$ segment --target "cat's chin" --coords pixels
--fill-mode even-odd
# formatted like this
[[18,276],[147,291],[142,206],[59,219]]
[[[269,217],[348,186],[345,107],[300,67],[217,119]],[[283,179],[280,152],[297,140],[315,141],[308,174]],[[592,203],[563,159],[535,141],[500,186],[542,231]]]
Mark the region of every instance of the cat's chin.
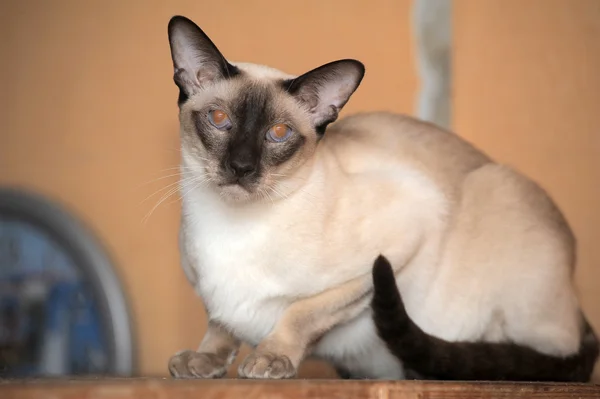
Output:
[[217,188],[219,192],[220,196],[225,202],[232,203],[243,203],[252,202],[256,196],[252,192],[238,184],[230,184],[226,185],[222,185]]

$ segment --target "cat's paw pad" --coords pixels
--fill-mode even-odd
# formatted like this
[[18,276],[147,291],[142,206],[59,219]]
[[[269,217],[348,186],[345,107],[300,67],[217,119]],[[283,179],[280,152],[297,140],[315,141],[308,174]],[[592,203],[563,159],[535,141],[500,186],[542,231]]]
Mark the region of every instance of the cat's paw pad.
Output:
[[238,373],[241,378],[262,379],[278,379],[291,378],[296,375],[296,370],[289,358],[284,355],[279,355],[268,352],[264,352],[262,353],[251,353],[242,363],[238,369]]
[[193,351],[187,350],[178,353],[171,357],[168,367],[172,376],[176,378],[200,378],[207,379],[223,377],[226,373],[226,366],[224,361],[214,354],[208,353],[200,353]]

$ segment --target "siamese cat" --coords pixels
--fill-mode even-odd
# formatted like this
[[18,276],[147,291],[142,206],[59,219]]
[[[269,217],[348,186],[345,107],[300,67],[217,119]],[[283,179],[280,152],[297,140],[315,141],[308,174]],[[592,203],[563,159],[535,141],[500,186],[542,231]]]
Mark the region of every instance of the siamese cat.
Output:
[[412,321],[405,308],[396,284],[393,269],[385,257],[381,256],[376,260],[373,270],[374,293],[372,302],[373,316],[378,333],[389,348],[402,362],[405,370],[410,370],[416,378],[423,378],[443,380],[484,380],[578,382],[589,382],[599,353],[598,339],[588,322],[584,319],[585,326],[579,349],[576,353],[566,357],[550,356],[510,342],[495,343],[481,342],[449,342],[428,334]]
[[572,279],[575,256],[575,239],[559,210],[540,187],[512,169],[496,163],[456,135],[410,117],[382,112],[357,114],[338,120],[338,115],[365,76],[363,63],[350,59],[337,60],[296,76],[266,66],[228,61],[196,23],[178,15],[170,20],[168,30],[175,82],[179,89],[182,215],[180,237],[182,268],[204,303],[208,316],[207,330],[197,350],[179,352],[169,360],[169,371],[177,378],[217,378],[225,375],[243,341],[255,349],[238,366],[239,377],[277,379],[294,377],[302,361],[310,355],[328,360],[353,378],[404,379],[403,364],[379,337],[371,313],[373,261],[382,253],[389,259],[408,313],[424,332],[449,341],[513,342],[552,356],[569,356],[579,350],[583,323]]

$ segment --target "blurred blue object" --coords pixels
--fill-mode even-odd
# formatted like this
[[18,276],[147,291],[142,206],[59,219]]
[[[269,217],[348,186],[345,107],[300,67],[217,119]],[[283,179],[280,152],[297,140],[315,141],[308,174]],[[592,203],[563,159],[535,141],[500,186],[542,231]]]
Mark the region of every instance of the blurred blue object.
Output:
[[[6,352],[12,350],[13,363],[4,365],[1,375],[7,377],[49,376],[91,374],[102,374],[107,372],[107,347],[103,334],[100,316],[89,286],[76,275],[65,256],[32,256],[32,254],[48,254],[56,249],[49,242],[41,240],[38,231],[0,219],[0,241],[6,242],[9,230],[13,239],[19,235],[17,252],[12,255],[21,267],[16,269],[13,263],[4,263],[8,257],[6,253],[0,255],[4,261],[0,266],[0,323],[1,329],[0,344],[6,358]],[[19,251],[26,248],[29,256],[21,257]],[[42,263],[44,259],[55,259],[50,263]],[[0,246],[1,251],[8,246]]]
[[80,375],[129,375],[132,371],[132,349],[127,308],[117,280],[104,256],[91,240],[68,216],[45,204],[41,198],[29,197],[24,193],[4,192],[0,188],[0,377],[30,377]]

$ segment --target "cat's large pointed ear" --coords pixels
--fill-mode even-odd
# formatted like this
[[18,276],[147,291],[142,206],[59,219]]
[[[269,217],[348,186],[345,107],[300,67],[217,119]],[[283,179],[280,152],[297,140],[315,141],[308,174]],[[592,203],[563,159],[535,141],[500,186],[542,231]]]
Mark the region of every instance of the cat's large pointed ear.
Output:
[[365,72],[364,66],[359,60],[345,59],[329,63],[312,70],[296,78],[284,82],[285,89],[308,107],[314,126],[318,133],[322,134],[329,123],[336,120],[340,111],[360,84]]
[[173,16],[169,22],[168,27],[168,34],[174,69],[174,80],[180,91],[179,103],[183,102],[190,96],[196,93],[205,85],[218,79],[227,78],[238,74],[239,70],[234,66],[228,63],[221,53],[206,34],[192,21],[182,16]]

